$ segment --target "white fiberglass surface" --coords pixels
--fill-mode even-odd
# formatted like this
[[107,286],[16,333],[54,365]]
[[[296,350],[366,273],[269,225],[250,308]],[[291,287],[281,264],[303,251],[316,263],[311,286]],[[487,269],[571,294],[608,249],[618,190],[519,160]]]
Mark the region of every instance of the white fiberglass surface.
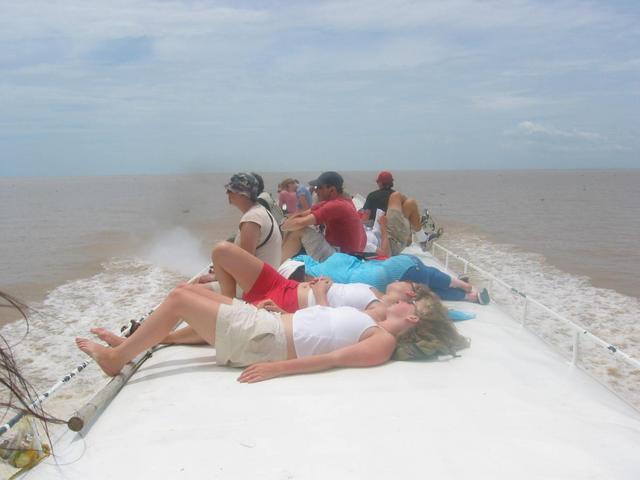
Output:
[[457,324],[462,333],[472,338],[471,348],[461,352],[461,358],[434,362],[395,362],[371,369],[344,369],[309,375],[293,376],[250,385],[236,383],[239,370],[214,365],[215,350],[207,347],[171,347],[158,351],[135,376],[83,437],[68,433],[57,445],[59,467],[50,460],[25,478],[276,478],[399,478],[406,477],[564,479],[639,479],[640,415],[557,354],[496,307],[460,303],[453,306],[478,313],[476,319]]

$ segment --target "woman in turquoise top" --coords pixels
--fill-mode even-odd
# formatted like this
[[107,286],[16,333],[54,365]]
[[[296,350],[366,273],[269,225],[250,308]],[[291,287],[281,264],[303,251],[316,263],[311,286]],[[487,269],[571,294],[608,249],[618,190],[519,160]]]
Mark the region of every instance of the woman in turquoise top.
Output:
[[374,260],[364,261],[356,257],[341,253],[334,253],[323,262],[319,262],[307,255],[299,255],[293,259],[304,262],[306,274],[315,277],[326,276],[339,283],[366,283],[381,291],[385,290],[388,284],[397,281],[407,281],[425,284],[443,300],[459,301],[463,300],[485,304],[489,303],[489,296],[486,288],[479,292],[473,290],[472,285],[467,282],[450,276],[436,268],[424,265],[417,256],[406,254],[397,255],[384,260]]

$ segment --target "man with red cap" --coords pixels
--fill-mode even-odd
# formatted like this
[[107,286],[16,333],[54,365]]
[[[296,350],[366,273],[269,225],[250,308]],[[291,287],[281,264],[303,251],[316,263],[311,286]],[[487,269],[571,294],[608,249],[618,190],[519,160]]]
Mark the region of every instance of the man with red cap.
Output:
[[392,174],[388,171],[381,171],[378,175],[376,182],[377,182],[379,189],[369,193],[367,196],[363,209],[365,216],[364,220],[366,221],[374,218],[378,208],[386,213],[390,195],[394,192],[393,188],[394,180]]
[[386,228],[391,255],[397,255],[412,242],[412,233],[416,240],[426,249],[427,242],[440,236],[441,232],[430,236],[422,229],[427,226],[428,214],[420,216],[418,202],[414,199],[392,189],[394,178],[389,171],[381,171],[376,179],[379,189],[368,194],[363,208],[364,216],[364,221],[375,218],[377,209],[384,211],[386,215]]

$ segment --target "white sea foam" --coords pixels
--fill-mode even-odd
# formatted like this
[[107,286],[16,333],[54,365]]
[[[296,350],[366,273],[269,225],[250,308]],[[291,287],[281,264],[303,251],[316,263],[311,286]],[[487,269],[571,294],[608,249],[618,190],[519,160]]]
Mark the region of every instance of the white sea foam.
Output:
[[155,237],[149,246],[148,244],[139,254],[140,257],[155,265],[189,277],[199,271],[210,262],[209,257],[210,253],[204,246],[201,238],[194,236],[191,232],[184,228],[180,227],[176,227],[168,231],[163,232]]
[[[547,263],[542,255],[523,252],[510,245],[492,243],[477,235],[469,234],[451,239],[445,238],[441,243],[446,247],[499,278],[529,297],[533,298],[636,359],[640,359],[640,300],[611,290],[594,287],[587,277],[568,274]],[[614,358],[604,349],[583,338],[581,346],[581,364],[589,373],[593,374],[613,388],[630,402],[640,406],[640,371]],[[530,305],[527,316],[527,326],[566,356],[571,355],[573,346],[573,329],[541,310]],[[493,298],[516,319],[522,319],[524,311],[524,301],[522,297],[497,287],[492,289]],[[480,276],[471,275],[472,281],[480,285],[491,286]],[[462,271],[462,265],[450,260],[450,267],[455,270]]]
[[[180,229],[176,229],[153,240],[146,250],[145,259],[125,258],[115,258],[102,265],[102,272],[87,278],[70,281],[50,291],[41,305],[36,305],[30,316],[30,330],[26,338],[14,348],[17,359],[27,377],[41,393],[87,358],[74,344],[75,336],[91,337],[89,329],[94,326],[101,326],[119,332],[121,326],[127,324],[132,319],[138,319],[161,301],[174,286],[201,270],[208,263],[197,243],[189,233]],[[63,417],[71,413],[109,380],[96,365],[92,364],[73,381],[73,385],[64,386],[47,404],[47,408],[55,414]],[[3,327],[2,332],[7,339],[18,339],[23,336],[25,325],[22,321]]]

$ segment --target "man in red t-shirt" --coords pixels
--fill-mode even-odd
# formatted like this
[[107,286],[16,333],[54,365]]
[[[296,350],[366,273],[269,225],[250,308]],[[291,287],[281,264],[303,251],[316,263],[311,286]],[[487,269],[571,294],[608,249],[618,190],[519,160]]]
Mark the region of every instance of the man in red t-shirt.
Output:
[[[362,222],[351,200],[343,196],[343,177],[336,172],[329,171],[322,174],[315,180],[309,182],[316,190],[320,202],[309,209],[295,214],[287,219],[282,225],[283,232],[288,232],[283,243],[283,260],[295,256],[303,245],[308,254],[319,261],[323,261],[336,251],[347,253],[363,252],[366,244],[366,236]],[[324,225],[325,229],[324,237],[320,231],[314,225]]]

